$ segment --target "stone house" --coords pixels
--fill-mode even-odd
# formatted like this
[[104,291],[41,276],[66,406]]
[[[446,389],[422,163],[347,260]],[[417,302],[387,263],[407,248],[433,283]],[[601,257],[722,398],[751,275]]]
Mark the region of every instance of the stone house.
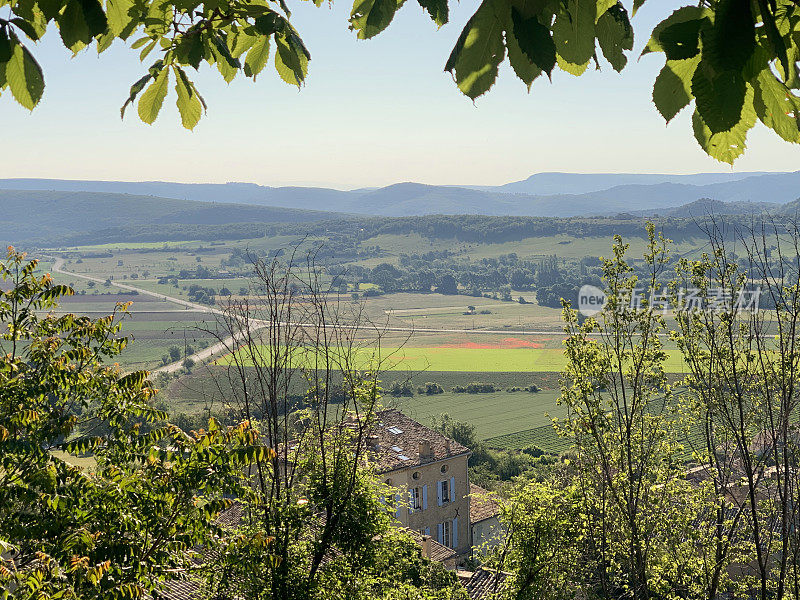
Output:
[[395,498],[389,499],[396,507],[396,517],[400,524],[423,535],[429,535],[437,542],[455,551],[459,557],[465,558],[470,555],[472,544],[470,513],[470,490],[467,465],[471,450],[391,408],[378,413],[378,421],[369,436],[367,444],[377,465],[382,482],[396,489]]

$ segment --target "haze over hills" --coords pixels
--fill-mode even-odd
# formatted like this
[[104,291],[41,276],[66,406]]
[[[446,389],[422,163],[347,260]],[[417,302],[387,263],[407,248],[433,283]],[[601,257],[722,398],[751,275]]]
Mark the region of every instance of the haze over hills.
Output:
[[490,188],[481,186],[477,189],[483,189],[503,192],[539,195],[580,194],[605,190],[619,186],[638,185],[650,185],[664,183],[671,183],[689,185],[707,185],[717,183],[725,183],[764,174],[760,172],[724,173],[707,173],[682,175],[660,174],[590,174],[547,172],[532,175],[527,179]]
[[346,217],[341,214],[239,204],[219,204],[159,197],[91,192],[80,192],[0,190],[0,202],[4,217],[0,224],[0,240],[6,244],[32,240],[45,240],[49,237],[60,238],[68,235],[123,226],[196,225],[214,225],[232,223],[282,223],[305,222]]
[[705,198],[726,202],[785,204],[800,197],[800,171],[789,173],[738,173],[679,175],[635,174],[587,174],[543,173],[534,175],[523,181],[492,187],[427,185],[416,183],[400,183],[376,189],[341,190],[311,187],[269,187],[249,183],[197,184],[162,182],[118,182],[42,179],[0,179],[0,190],[49,190],[63,192],[86,192],[153,196],[219,204],[235,204],[381,216],[411,216],[435,214],[467,214],[569,217],[573,216],[610,215],[622,212],[638,212],[666,214],[669,210]]

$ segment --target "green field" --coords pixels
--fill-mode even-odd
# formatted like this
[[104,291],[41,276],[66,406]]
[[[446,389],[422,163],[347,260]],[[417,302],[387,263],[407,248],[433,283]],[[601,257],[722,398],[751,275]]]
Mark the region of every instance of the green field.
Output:
[[394,400],[385,398],[386,405],[394,406],[419,422],[430,426],[431,419],[443,413],[447,413],[456,420],[467,422],[476,427],[478,438],[484,440],[526,427],[549,426],[552,417],[561,417],[565,415],[563,407],[557,405],[559,392],[555,390],[543,390],[537,393],[523,391],[474,394],[448,392],[436,395],[418,395],[411,398]]
[[[406,371],[493,372],[561,372],[566,365],[566,357],[560,348],[493,348],[489,349],[450,347],[382,347],[378,356],[370,350],[356,350],[356,367],[369,370],[379,364],[381,371]],[[672,350],[666,363],[666,371],[678,373],[682,372],[684,363],[678,351]],[[217,363],[221,365],[231,364],[233,358],[229,356],[218,359]],[[306,364],[311,365],[312,357],[308,356]]]

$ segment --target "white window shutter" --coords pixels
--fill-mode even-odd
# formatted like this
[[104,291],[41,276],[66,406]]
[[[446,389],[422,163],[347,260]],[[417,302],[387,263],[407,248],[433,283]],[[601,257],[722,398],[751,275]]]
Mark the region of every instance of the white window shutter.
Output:
[[443,543],[443,525],[444,524],[441,523],[437,524],[437,540],[439,543]]
[[455,501],[456,499],[455,486],[455,477],[451,477],[450,480],[450,501]]
[[422,508],[423,510],[427,510],[428,506],[427,505],[427,485],[423,485],[422,490]]
[[453,520],[452,531],[452,548],[454,549],[458,547],[458,519],[456,516]]
[[442,481],[438,481],[437,484],[437,494],[438,506],[442,506],[443,504],[443,496]]
[[413,498],[412,489],[408,489],[408,513],[411,514],[413,513]]
[[398,493],[395,498],[396,502],[396,517],[399,521],[401,517],[402,506],[401,501],[401,495]]
[[430,527],[428,526],[429,527],[425,527],[425,535],[430,535]]

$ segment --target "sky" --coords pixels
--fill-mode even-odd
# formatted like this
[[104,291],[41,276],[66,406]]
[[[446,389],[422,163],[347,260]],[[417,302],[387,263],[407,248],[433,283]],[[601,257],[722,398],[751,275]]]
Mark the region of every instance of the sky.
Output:
[[[53,31],[33,50],[45,72],[45,98],[32,113],[18,106],[6,92],[0,99],[6,154],[0,162],[0,178],[24,177],[142,181],[220,182],[241,181],[269,185],[313,185],[346,189],[412,181],[434,184],[498,185],[548,171],[599,173],[684,173],[732,171],[703,154],[692,135],[688,109],[666,127],[651,102],[652,83],[663,63],[662,54],[637,58],[652,26],[682,2],[671,0],[651,0],[635,16],[636,46],[625,71],[618,75],[607,64],[578,78],[555,71],[552,82],[540,77],[529,93],[505,63],[496,86],[474,103],[460,93],[443,65],[465,22],[477,7],[477,0],[451,2],[451,22],[438,30],[416,3],[406,2],[386,32],[369,41],[359,41],[346,25],[350,6],[343,1],[317,8],[310,2],[293,1],[293,22],[312,53],[307,85],[299,90],[282,82],[269,64],[255,82],[240,75],[229,86],[208,66],[192,76],[209,104],[208,112],[192,133],[181,128],[172,91],[155,125],[143,125],[132,110],[123,122],[118,113],[131,84],[146,71],[136,52],[119,42],[100,57],[91,49],[72,58]],[[747,153],[734,165],[734,171],[790,171],[800,169],[800,147],[783,142],[760,124],[750,134]]]

